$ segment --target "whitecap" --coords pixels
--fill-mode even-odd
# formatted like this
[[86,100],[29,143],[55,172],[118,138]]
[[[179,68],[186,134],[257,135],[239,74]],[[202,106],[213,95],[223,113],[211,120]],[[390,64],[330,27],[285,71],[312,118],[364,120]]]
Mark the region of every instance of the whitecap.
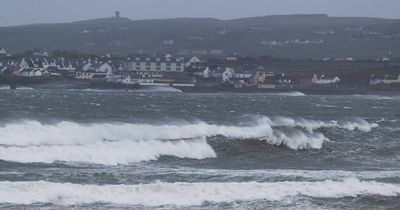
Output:
[[96,203],[105,203],[125,205],[160,206],[166,205],[183,206],[192,206],[201,205],[205,202],[211,202],[215,203],[256,200],[280,201],[284,199],[304,196],[318,198],[336,198],[366,196],[380,196],[391,197],[400,195],[400,186],[395,184],[383,183],[372,181],[361,181],[355,178],[351,178],[343,181],[333,181],[329,180],[316,182],[275,182],[271,183],[249,182],[226,182],[182,183],[168,183],[160,182],[149,184],[127,185],[106,185],[102,186],[65,183],[55,183],[42,181],[28,182],[0,182],[0,203],[22,204],[26,205],[40,203],[49,203],[66,206],[71,205],[78,205]]

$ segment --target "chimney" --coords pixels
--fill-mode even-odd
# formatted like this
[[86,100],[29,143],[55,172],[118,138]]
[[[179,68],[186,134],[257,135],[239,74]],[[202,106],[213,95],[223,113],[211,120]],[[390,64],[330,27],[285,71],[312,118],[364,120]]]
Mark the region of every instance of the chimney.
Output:
[[120,13],[121,12],[117,11],[115,13],[115,18],[120,18]]

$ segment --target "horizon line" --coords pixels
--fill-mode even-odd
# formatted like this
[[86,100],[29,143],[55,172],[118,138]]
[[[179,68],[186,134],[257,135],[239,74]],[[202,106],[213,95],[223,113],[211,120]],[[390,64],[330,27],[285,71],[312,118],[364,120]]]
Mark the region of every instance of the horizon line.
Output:
[[[293,13],[291,14],[277,14],[265,15],[247,16],[235,18],[227,18],[205,17],[187,17],[183,16],[179,17],[154,18],[133,19],[128,17],[119,17],[119,19],[124,19],[131,21],[139,21],[160,20],[164,20],[185,19],[212,19],[220,21],[228,21],[245,19],[254,18],[266,17],[281,16],[325,16],[329,18],[368,18],[372,19],[393,20],[400,20],[400,18],[388,18],[382,17],[360,16],[332,16],[328,14],[324,13]],[[114,19],[112,18],[118,19],[117,17],[113,16],[108,16],[110,17],[105,17],[91,18],[79,20],[70,21],[62,22],[40,22],[24,24],[10,25],[0,25],[0,28],[13,27],[19,27],[39,25],[66,24],[76,23],[96,20],[107,19]]]

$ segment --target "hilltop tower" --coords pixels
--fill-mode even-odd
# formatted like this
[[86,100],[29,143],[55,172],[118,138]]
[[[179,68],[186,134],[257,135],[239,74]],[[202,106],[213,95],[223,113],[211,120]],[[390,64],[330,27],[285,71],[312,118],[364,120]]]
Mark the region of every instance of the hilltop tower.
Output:
[[117,11],[115,13],[115,18],[120,18],[120,13],[121,12]]

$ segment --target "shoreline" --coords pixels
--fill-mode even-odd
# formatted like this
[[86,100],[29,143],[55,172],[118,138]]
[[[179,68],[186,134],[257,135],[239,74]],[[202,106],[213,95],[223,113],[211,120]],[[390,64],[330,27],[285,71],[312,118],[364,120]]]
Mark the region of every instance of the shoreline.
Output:
[[96,87],[86,84],[58,84],[55,83],[51,84],[28,84],[12,86],[5,84],[0,84],[0,90],[83,90],[106,91],[140,91],[169,92],[194,93],[235,93],[258,94],[269,94],[298,95],[298,96],[305,95],[374,95],[391,96],[400,95],[400,88],[375,89],[369,88],[294,88],[258,89],[254,88],[250,89],[242,88],[216,87],[192,87],[188,88],[184,87],[180,87],[166,86],[167,87],[156,86],[132,88],[105,86],[96,86]]

